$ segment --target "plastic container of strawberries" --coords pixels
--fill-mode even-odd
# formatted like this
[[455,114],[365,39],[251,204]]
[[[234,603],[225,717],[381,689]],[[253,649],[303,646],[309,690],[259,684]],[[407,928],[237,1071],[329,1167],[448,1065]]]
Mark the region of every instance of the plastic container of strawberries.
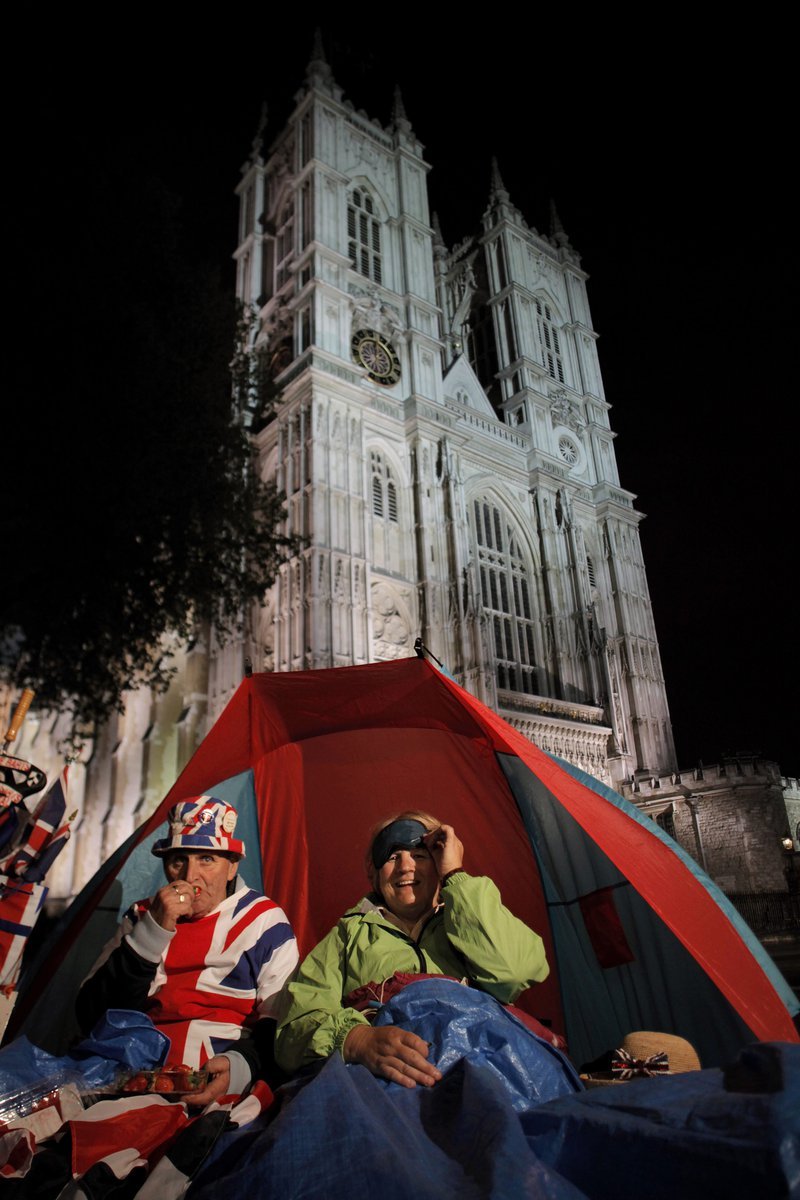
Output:
[[156,1094],[164,1096],[174,1096],[179,1098],[204,1091],[208,1083],[209,1073],[204,1069],[193,1069],[185,1065],[168,1065],[151,1070],[129,1071],[120,1074],[108,1091],[123,1095],[140,1094]]

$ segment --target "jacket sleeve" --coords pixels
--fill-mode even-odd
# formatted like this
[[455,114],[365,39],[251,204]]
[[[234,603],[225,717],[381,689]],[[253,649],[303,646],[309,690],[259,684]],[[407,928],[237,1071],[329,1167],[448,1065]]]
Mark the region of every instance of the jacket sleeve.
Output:
[[342,1006],[344,984],[347,924],[342,920],[315,948],[302,963],[294,980],[288,985],[283,1000],[276,1041],[276,1061],[285,1071],[294,1071],[340,1050],[348,1033],[356,1026],[369,1023],[360,1011]]
[[91,974],[82,985],[76,1001],[76,1014],[81,1031],[87,1034],[109,1008],[143,1011],[163,953],[173,935],[159,926],[147,912],[139,920],[130,914],[126,915],[114,938],[104,949]]
[[223,1051],[228,1057],[231,1064],[231,1091],[242,1091],[251,1080],[260,1076],[276,1088],[285,1078],[277,1066],[275,1052],[276,1020],[287,983],[296,971],[299,958],[296,939],[287,917],[281,908],[276,908],[267,916],[254,948],[254,969],[257,973],[257,1019],[252,1027],[244,1026],[239,1040]]
[[478,987],[503,1003],[513,1003],[526,988],[547,978],[549,971],[542,939],[504,907],[497,886],[487,877],[474,877],[461,870],[447,880],[443,889],[444,906],[444,927],[451,944],[465,962],[469,979]]

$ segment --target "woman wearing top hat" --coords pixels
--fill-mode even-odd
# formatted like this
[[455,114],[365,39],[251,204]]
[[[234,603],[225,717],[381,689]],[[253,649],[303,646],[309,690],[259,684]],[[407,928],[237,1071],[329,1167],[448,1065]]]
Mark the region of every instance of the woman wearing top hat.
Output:
[[166,882],[152,898],[135,903],[79,993],[76,1012],[82,1029],[87,1032],[109,1007],[144,1011],[171,1040],[170,1061],[196,1068],[206,1066],[212,1077],[207,1089],[192,1099],[199,1105],[226,1094],[243,1092],[259,1069],[260,1053],[253,1034],[258,1020],[276,1016],[277,999],[298,961],[297,943],[284,911],[272,901],[237,881],[238,862],[245,856],[244,842],[234,837],[237,818],[235,808],[211,796],[201,796],[178,803],[168,815],[168,835],[155,842],[151,852],[162,859]]

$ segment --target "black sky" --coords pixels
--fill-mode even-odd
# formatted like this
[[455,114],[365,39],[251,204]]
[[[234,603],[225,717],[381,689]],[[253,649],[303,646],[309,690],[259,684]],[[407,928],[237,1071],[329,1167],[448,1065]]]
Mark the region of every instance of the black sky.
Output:
[[[792,367],[795,214],[788,179],[793,154],[782,47],[749,30],[700,28],[677,10],[649,15],[646,29],[565,14],[534,26],[507,20],[488,31],[416,7],[370,19],[363,13],[339,25],[322,16],[323,40],[335,77],[355,106],[388,123],[395,82],[431,167],[431,198],[449,245],[476,230],[486,203],[493,154],[513,201],[531,225],[547,233],[551,196],[590,277],[589,292],[623,486],[638,494],[644,550],[680,763],[714,762],[724,753],[755,752],[778,761],[786,774],[798,774],[795,562],[797,426]],[[28,226],[26,237],[70,238],[60,219],[59,170],[76,142],[119,164],[121,187],[128,172],[155,171],[179,196],[197,257],[216,260],[232,288],[237,206],[233,192],[265,99],[269,107],[268,142],[287,115],[311,54],[313,20],[259,18],[246,30],[241,10],[217,28],[161,33],[135,29],[112,54],[71,47],[36,48],[36,95],[20,105],[18,173],[22,188],[48,187],[46,228]],[[47,282],[38,319],[45,330],[63,297],[58,281]],[[108,303],[114,303],[113,247],[109,247]]]

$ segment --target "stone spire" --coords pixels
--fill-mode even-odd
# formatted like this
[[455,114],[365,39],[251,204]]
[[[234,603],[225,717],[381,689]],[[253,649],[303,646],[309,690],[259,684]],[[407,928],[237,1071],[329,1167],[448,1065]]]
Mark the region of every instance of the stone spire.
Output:
[[493,200],[508,204],[510,197],[501,177],[497,158],[493,156],[491,162],[490,204]]
[[431,217],[431,224],[433,232],[432,241],[432,246],[435,259],[437,260],[445,258],[447,254],[447,248],[443,238],[438,214],[434,211]]
[[554,199],[550,198],[550,236],[554,243],[559,247],[570,251],[573,249],[559,216]]
[[499,219],[512,217],[516,216],[516,211],[510,200],[510,196],[501,176],[497,159],[493,157],[491,163],[491,178],[488,203],[483,216],[484,226],[487,230]]
[[263,101],[261,107],[260,115],[257,130],[252,142],[252,151],[250,159],[251,163],[257,162],[261,157],[264,139],[264,134],[268,120],[268,109],[267,102]]
[[397,130],[408,135],[412,132],[412,127],[406,113],[399,85],[395,85],[393,101],[392,116],[392,122]]
[[318,87],[329,91],[334,85],[333,75],[325,54],[320,27],[315,27],[314,38],[311,56],[306,69],[306,81],[310,87]]

